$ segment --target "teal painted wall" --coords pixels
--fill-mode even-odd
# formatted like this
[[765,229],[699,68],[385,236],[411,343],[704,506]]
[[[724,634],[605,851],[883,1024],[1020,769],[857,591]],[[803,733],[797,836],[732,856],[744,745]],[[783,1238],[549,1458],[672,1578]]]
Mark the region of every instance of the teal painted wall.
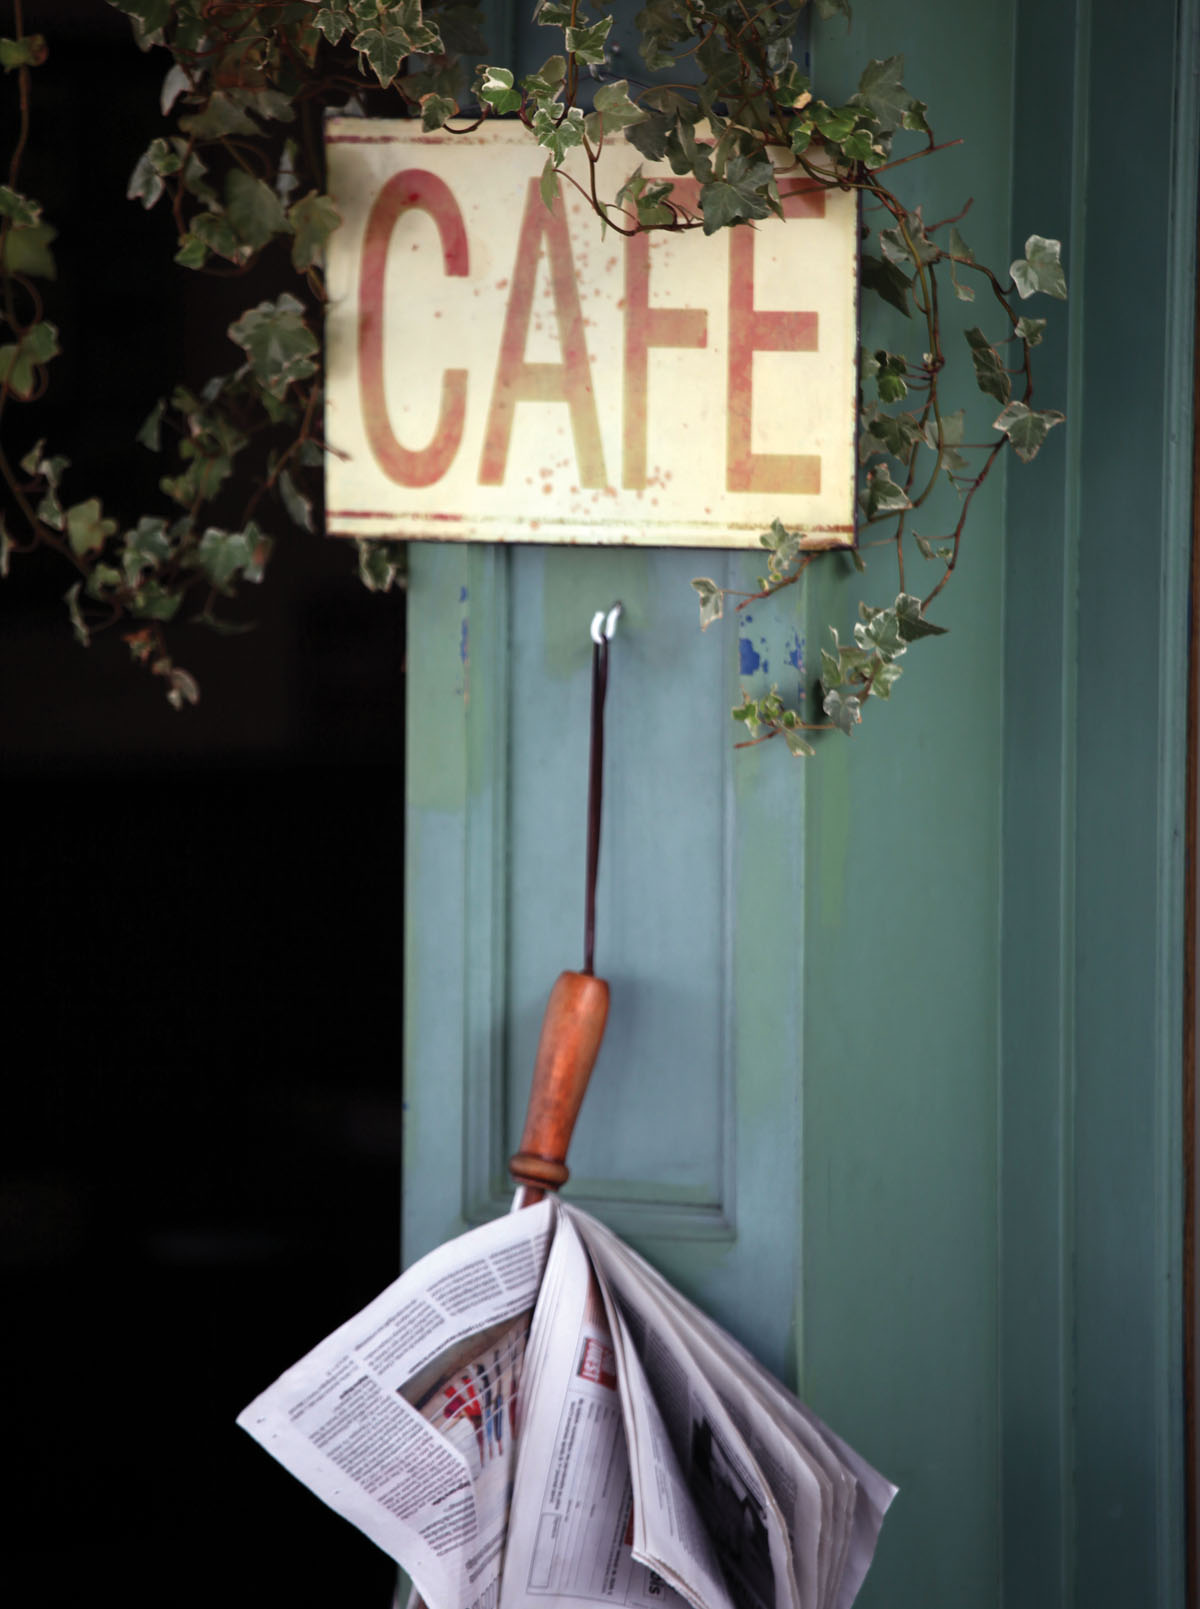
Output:
[[[1055,314],[1040,366],[1039,402],[1070,411],[1038,462],[989,487],[969,526],[969,550],[937,616],[951,634],[917,648],[890,705],[804,765],[766,745],[734,755],[727,712],[742,686],[798,683],[789,655],[816,660],[821,623],[895,596],[894,571],[879,557],[699,636],[688,577],[714,569],[712,555],[420,546],[410,550],[405,1256],[505,1206],[504,1156],[515,1146],[542,1007],[556,971],[579,962],[590,613],[620,595],[628,607],[614,651],[598,965],[613,983],[613,1019],[573,1149],[571,1195],[615,1223],[902,1485],[862,1600],[865,1609],[1182,1608],[1179,1068],[1184,635],[1196,178],[1197,0],[1147,0],[1134,16],[1110,0],[996,6],[985,0],[855,1],[855,25],[814,26],[814,68],[829,94],[850,90],[865,55],[906,54],[908,87],[930,102],[937,132],[965,143],[909,173],[932,219],[975,201],[961,230],[986,260],[1007,264],[1031,231],[1061,236],[1074,295]],[[1113,139],[1115,86],[1136,85],[1137,132]],[[961,389],[980,436],[991,426],[967,373]],[[736,555],[717,561],[733,585],[758,567]],[[759,683],[742,675],[741,637],[763,664]]]

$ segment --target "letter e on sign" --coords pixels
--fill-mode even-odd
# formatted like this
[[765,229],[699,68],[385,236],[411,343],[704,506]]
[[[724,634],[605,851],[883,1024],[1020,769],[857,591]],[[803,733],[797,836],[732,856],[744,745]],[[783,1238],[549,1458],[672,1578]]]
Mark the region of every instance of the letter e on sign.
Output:
[[[328,252],[327,365],[327,526],[332,534],[418,539],[751,547],[775,517],[819,547],[847,543],[853,532],[856,404],[857,209],[854,197],[779,175],[785,216],[726,230],[605,234],[581,194],[564,181],[550,211],[537,186],[546,155],[519,124],[492,120],[470,135],[424,134],[419,123],[331,119],[326,127],[330,192],[342,218]],[[599,193],[613,197],[640,160],[631,146],[614,139],[602,149]],[[698,214],[697,184],[643,162],[644,173],[673,183],[675,205]]]

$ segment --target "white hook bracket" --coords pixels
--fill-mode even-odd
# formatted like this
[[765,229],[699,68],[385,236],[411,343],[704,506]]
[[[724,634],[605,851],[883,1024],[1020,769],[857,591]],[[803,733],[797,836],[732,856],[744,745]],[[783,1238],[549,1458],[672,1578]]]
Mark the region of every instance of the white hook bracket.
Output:
[[604,641],[611,641],[615,633],[617,622],[623,611],[623,604],[618,600],[607,613],[603,610],[597,611],[591,621],[590,634],[592,642],[598,646]]

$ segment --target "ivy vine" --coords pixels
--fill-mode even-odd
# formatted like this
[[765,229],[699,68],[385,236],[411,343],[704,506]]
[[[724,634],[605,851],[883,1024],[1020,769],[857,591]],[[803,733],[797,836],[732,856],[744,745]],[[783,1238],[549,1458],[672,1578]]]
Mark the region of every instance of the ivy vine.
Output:
[[[64,600],[78,641],[117,627],[136,662],[161,679],[176,708],[199,697],[195,678],[176,660],[178,628],[189,622],[220,632],[244,629],[225,609],[243,586],[260,584],[281,529],[318,527],[323,460],[320,324],[325,247],[340,218],[325,190],[321,122],[324,112],[420,117],[424,128],[466,132],[490,116],[516,116],[546,153],[542,192],[549,202],[560,178],[581,188],[603,227],[623,233],[747,227],[782,211],[776,177],[783,169],[862,198],[861,286],[911,323],[915,341],[861,352],[858,519],[851,559],[864,571],[866,549],[892,548],[898,585],[881,604],[862,603],[847,639],[831,624],[815,692],[816,720],[786,706],[777,691],[745,698],[732,712],[752,744],[780,736],[794,755],[812,755],[812,732],[854,729],[867,700],[889,698],[911,643],[945,631],[929,614],[959,565],[966,521],[978,492],[1007,450],[1029,462],[1063,415],[1034,406],[1033,356],[1046,322],[1022,311],[1030,296],[1066,297],[1059,242],[1034,234],[1018,259],[999,272],[977,259],[958,227],[964,217],[929,222],[894,189],[899,169],[939,151],[925,105],[905,88],[903,57],[869,61],[845,104],[822,100],[794,58],[803,0],[651,0],[636,14],[640,80],[618,77],[610,39],[616,7],[598,0],[540,0],[535,14],[552,48],[539,69],[523,76],[486,60],[485,5],[413,0],[106,0],[130,18],[138,46],[169,53],[160,99],[166,128],[139,158],[128,183],[130,201],[171,210],[177,263],[200,273],[238,277],[265,255],[295,277],[291,288],[242,312],[227,331],[241,358],[232,369],[159,400],[137,436],[142,447],[165,455],[162,507],[130,522],[73,486],[68,458],[39,440],[0,456],[14,527],[0,518],[0,575],[18,554],[49,547],[73,573]],[[54,274],[54,225],[20,183],[32,131],[32,74],[45,70],[51,51],[42,35],[25,32],[23,0],[14,0],[15,38],[0,40],[0,67],[16,100],[17,135],[0,196],[0,442],[17,435],[6,414],[44,393],[60,343],[38,285]],[[975,301],[986,310],[964,334],[977,387],[998,408],[987,441],[966,441],[963,410],[946,405],[943,300]],[[795,585],[828,555],[776,520],[761,538],[766,572],[737,608]],[[369,588],[386,591],[403,571],[402,546],[359,541],[359,574]],[[598,191],[598,154],[614,138],[630,145],[629,175],[613,197]],[[710,577],[694,580],[704,628],[722,616],[731,596]],[[937,487],[950,486],[957,510],[947,529],[919,531]],[[674,175],[696,180],[696,207],[641,164],[667,161]],[[590,181],[580,185],[561,165],[569,150],[585,154]],[[850,0],[814,0],[822,17],[850,17]]]

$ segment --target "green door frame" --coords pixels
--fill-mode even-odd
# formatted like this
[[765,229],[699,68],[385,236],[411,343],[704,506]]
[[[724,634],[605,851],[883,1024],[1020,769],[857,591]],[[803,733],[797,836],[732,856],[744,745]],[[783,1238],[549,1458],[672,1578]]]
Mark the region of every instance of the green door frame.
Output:
[[[964,109],[994,202],[1011,193],[1011,254],[1033,230],[1061,234],[1073,297],[1049,328],[1038,395],[1069,414],[1048,450],[989,503],[956,596],[953,641],[972,636],[977,683],[940,703],[915,668],[891,710],[847,745],[828,744],[799,780],[759,749],[733,772],[730,932],[770,910],[757,951],[747,946],[728,1015],[734,1049],[750,1033],[714,1204],[678,1202],[679,1262],[732,1321],[773,1257],[796,1268],[795,1302],[761,1343],[829,1417],[903,1484],[862,1609],[1184,1609],[1185,1593],[1182,1061],[1186,674],[1200,96],[1200,0],[1021,0],[1011,11],[977,0],[855,0],[855,26],[813,29],[823,81],[852,80],[864,54],[911,53],[916,90]],[[511,795],[502,721],[513,629],[494,551],[423,547],[414,558],[410,641],[405,1210],[406,1257],[503,1202],[497,1167],[509,1118],[503,1019],[511,952],[505,877]],[[884,919],[878,889],[918,916],[922,964],[879,943],[870,999],[841,1002],[840,984],[862,971],[861,924]],[[928,767],[961,786],[951,835],[931,812]],[[817,589],[786,624],[816,637]],[[759,1161],[766,1143],[796,1160],[786,1178]],[[776,1108],[752,1080],[769,1072],[787,1093]],[[664,1196],[655,1222],[672,1257],[672,1206]],[[894,796],[906,813],[902,836],[878,802]],[[937,1041],[921,1043],[922,1011],[937,1023]],[[845,864],[851,823],[864,857]]]

